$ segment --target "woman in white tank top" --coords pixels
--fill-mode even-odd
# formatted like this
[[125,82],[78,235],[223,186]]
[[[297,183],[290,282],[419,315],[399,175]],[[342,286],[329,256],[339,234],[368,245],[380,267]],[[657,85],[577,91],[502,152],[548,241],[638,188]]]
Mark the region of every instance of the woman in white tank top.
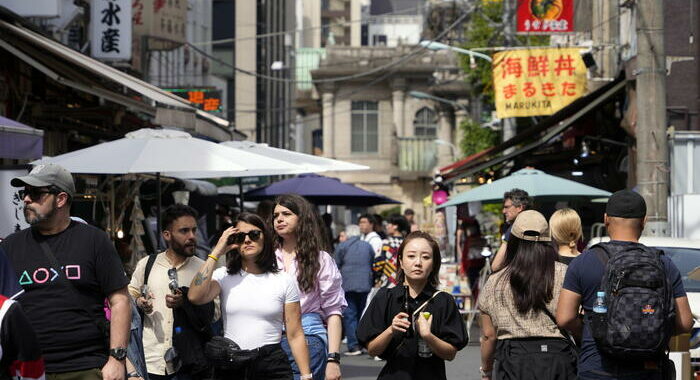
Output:
[[[224,328],[224,336],[234,341],[244,350],[259,349],[259,356],[242,371],[227,371],[215,369],[215,378],[292,379],[292,369],[280,344],[284,330],[290,343],[296,363],[301,370],[303,379],[311,379],[308,350],[301,324],[301,311],[298,288],[295,279],[278,269],[273,246],[272,235],[261,218],[254,214],[244,212],[237,218],[235,226],[224,231],[216,246],[192,282],[188,295],[189,300],[196,304],[205,304],[220,295]],[[227,266],[216,269],[219,257],[228,252]]]

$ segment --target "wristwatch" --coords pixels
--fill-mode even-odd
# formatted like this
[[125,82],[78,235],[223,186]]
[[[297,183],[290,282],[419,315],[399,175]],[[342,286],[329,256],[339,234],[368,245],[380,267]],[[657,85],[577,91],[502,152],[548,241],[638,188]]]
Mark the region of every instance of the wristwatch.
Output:
[[481,378],[482,377],[488,377],[492,376],[493,371],[492,369],[487,371],[484,370],[483,367],[480,367],[479,369]]
[[328,354],[327,358],[327,362],[333,362],[339,364],[340,364],[341,355],[337,352],[332,352]]
[[118,347],[110,349],[109,354],[112,357],[120,361],[126,359],[127,353],[127,349],[122,347]]

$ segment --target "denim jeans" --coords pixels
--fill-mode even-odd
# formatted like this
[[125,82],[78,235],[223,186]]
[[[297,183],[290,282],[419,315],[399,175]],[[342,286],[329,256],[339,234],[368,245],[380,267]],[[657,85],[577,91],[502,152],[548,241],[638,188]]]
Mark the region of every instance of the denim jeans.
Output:
[[345,292],[345,298],[348,304],[347,308],[343,311],[343,325],[346,337],[347,337],[347,346],[349,351],[358,351],[360,348],[356,335],[356,331],[362,311],[364,310],[368,292]]
[[[310,365],[314,380],[324,380],[328,352],[327,333],[320,315],[314,313],[302,314],[302,324],[306,339],[309,353]],[[287,355],[294,375],[294,380],[300,380],[301,373],[293,356],[286,335],[282,338],[281,344],[283,349]]]
[[134,300],[130,296],[131,306],[131,325],[129,341],[127,348],[127,356],[135,368],[136,372],[145,380],[149,380],[147,372],[144,354],[144,350],[142,338],[143,330],[141,318]]

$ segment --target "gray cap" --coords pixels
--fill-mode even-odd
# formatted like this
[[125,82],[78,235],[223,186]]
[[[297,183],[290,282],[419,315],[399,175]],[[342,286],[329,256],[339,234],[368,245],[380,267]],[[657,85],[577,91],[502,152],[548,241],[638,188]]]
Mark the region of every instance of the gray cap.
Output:
[[65,192],[70,196],[73,197],[75,193],[75,187],[73,178],[70,172],[61,166],[53,163],[48,163],[44,164],[40,164],[35,166],[28,175],[11,179],[11,185],[15,187],[21,187],[26,186],[39,187],[54,186]]

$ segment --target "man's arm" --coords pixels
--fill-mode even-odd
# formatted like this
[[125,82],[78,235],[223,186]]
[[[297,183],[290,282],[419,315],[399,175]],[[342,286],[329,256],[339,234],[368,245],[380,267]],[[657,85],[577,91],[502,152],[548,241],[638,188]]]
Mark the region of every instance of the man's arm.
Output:
[[[118,348],[116,347],[127,348],[131,322],[131,308],[127,286],[115,291],[108,295],[111,312],[110,337],[110,348]],[[110,356],[106,364],[102,369],[103,379],[108,380],[124,380],[126,374],[124,361],[118,361],[113,357]]]
[[675,334],[680,334],[687,333],[691,332],[694,324],[694,321],[689,304],[687,296],[675,298],[676,313]]
[[506,253],[507,247],[507,241],[502,241],[502,242],[496,254],[493,259],[492,264],[491,262],[491,267],[493,271],[496,271],[501,269],[505,260]]
[[556,317],[557,325],[561,328],[569,331],[576,336],[580,336],[582,331],[582,325],[581,320],[577,317],[581,302],[581,295],[572,291],[566,289],[562,289],[560,294],[556,311]]

